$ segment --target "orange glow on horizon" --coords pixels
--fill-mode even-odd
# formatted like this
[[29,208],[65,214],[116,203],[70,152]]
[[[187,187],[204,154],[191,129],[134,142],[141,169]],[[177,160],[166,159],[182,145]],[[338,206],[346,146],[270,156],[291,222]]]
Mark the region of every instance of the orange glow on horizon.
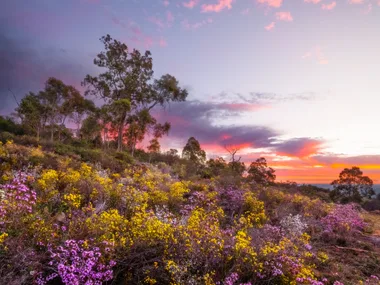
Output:
[[[359,165],[354,165],[357,166],[361,169],[374,170],[380,170],[380,164],[367,165],[363,165],[357,164]],[[344,164],[340,163],[335,163],[330,166],[335,169],[337,168],[342,169],[347,168],[351,168],[353,165]]]

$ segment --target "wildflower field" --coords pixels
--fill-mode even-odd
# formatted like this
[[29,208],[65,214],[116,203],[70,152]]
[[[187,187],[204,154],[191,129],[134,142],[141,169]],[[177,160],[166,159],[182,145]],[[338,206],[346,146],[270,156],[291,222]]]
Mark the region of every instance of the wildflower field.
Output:
[[221,177],[186,179],[175,173],[169,165],[162,163],[154,164],[133,162],[118,170],[106,167],[100,162],[89,162],[78,156],[61,155],[38,147],[19,145],[10,141],[0,144],[0,284],[65,284],[72,285],[87,284],[189,284],[222,285],[245,284],[335,284],[379,284],[380,268],[380,242],[378,225],[379,215],[362,210],[358,204],[338,205],[292,188],[279,185],[266,186],[249,183],[243,180],[238,183],[226,183]]

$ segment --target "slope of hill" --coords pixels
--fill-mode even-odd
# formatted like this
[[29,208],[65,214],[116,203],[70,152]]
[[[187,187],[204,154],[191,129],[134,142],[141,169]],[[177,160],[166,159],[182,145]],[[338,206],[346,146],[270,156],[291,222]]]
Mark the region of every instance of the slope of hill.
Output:
[[277,185],[261,185],[249,183],[241,177],[215,175],[210,178],[195,176],[183,178],[170,162],[153,164],[138,162],[121,153],[56,146],[24,146],[9,141],[0,145],[0,284],[13,284],[315,284],[379,284],[380,268],[380,215],[366,212],[357,205],[338,205],[330,202],[326,193],[295,186]]

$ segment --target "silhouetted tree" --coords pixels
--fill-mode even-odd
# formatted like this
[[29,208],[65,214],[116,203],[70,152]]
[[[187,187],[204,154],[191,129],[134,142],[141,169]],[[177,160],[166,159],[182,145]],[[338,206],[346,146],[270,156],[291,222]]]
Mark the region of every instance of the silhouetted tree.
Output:
[[161,152],[160,151],[160,144],[157,138],[154,138],[150,140],[147,149],[149,152],[149,161],[150,163],[153,154]]
[[99,121],[98,117],[94,115],[90,115],[90,116],[83,120],[79,134],[79,136],[83,139],[87,141],[93,142],[99,138],[101,137],[102,126],[99,122]]
[[248,172],[247,180],[250,181],[263,185],[268,185],[273,184],[276,178],[275,171],[275,170],[270,167],[267,166],[267,163],[265,158],[262,157],[251,163],[249,167],[247,172]]
[[112,39],[110,34],[101,38],[101,42],[104,44],[105,50],[97,55],[94,64],[98,66],[106,69],[106,71],[95,77],[87,75],[83,83],[90,88],[85,93],[99,96],[105,100],[112,110],[112,125],[117,129],[118,135],[118,150],[121,151],[123,144],[123,138],[126,137],[129,148],[133,152],[137,142],[141,141],[149,128],[153,128],[156,123],[156,119],[152,117],[150,110],[156,106],[163,106],[172,101],[184,101],[188,94],[186,90],[179,87],[178,82],[172,75],[164,75],[159,79],[153,81],[153,75],[151,54],[148,50],[143,54],[134,49],[131,52],[124,43]]
[[41,104],[40,99],[36,94],[31,92],[22,98],[19,105],[16,109],[17,114],[21,119],[22,124],[28,133],[36,135],[38,141],[39,140],[41,131],[46,124],[47,116],[46,108]]
[[183,149],[182,153],[182,157],[188,159],[193,162],[197,164],[204,164],[206,159],[206,155],[205,151],[201,149],[200,143],[193,137],[190,137],[187,142],[187,143]]
[[95,107],[92,101],[84,99],[82,95],[72,86],[64,84],[61,80],[51,77],[46,81],[44,90],[39,92],[38,94],[30,93],[22,99],[16,111],[19,117],[21,118],[23,125],[39,138],[41,130],[48,126],[50,133],[50,137],[53,142],[54,138],[54,133],[58,130],[58,136],[60,139],[60,134],[67,131],[65,125],[67,117],[71,117],[78,124],[87,110],[94,109]]
[[76,96],[71,99],[71,104],[72,112],[70,115],[71,120],[76,124],[77,128],[77,133],[78,133],[81,126],[81,124],[85,116],[88,115],[95,113],[97,109],[93,101],[88,99],[86,99],[82,96]]
[[24,133],[24,128],[20,125],[15,122],[12,118],[6,117],[5,118],[1,116],[0,117],[0,133],[5,132],[13,133],[14,134],[19,135],[23,135]]
[[236,157],[237,153],[240,149],[239,147],[233,146],[226,146],[224,147],[230,155],[231,156],[230,161],[228,164],[229,169],[231,170],[233,175],[237,175],[240,176],[244,173],[245,169],[245,164],[239,160],[241,160],[241,159],[240,155],[239,158]]
[[367,176],[363,176],[363,173],[360,168],[355,166],[350,169],[346,167],[339,175],[339,179],[335,180],[331,183],[333,189],[330,194],[331,198],[336,201],[339,201],[343,203],[352,202],[361,202],[363,198],[371,198],[375,193],[373,189],[373,181]]
[[206,163],[208,170],[210,174],[210,177],[215,177],[220,175],[228,166],[226,162],[222,157],[219,157],[215,159],[209,159]]
[[54,141],[54,136],[55,130],[58,130],[58,137],[60,140],[60,135],[65,126],[66,119],[74,112],[74,107],[76,103],[82,97],[78,90],[73,87],[74,86],[66,85],[60,80],[52,77],[47,80],[45,84],[45,89],[38,94],[38,98],[40,102],[44,109],[49,127],[51,135],[51,140]]

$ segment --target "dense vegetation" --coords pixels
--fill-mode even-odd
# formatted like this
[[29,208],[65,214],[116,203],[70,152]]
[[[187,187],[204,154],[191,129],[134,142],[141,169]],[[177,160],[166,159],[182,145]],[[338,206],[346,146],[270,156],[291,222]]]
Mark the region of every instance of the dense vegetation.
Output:
[[[84,97],[74,88],[55,78],[49,78],[44,89],[37,94],[29,93],[21,101],[16,111],[20,122],[0,116],[0,284],[205,284],[209,285],[258,284],[379,284],[380,268],[380,224],[378,211],[380,199],[373,199],[372,181],[357,168],[344,169],[331,192],[314,186],[276,182],[275,171],[267,165],[265,158],[259,158],[248,166],[235,157],[236,150],[231,151],[231,160],[209,159],[196,138],[189,138],[180,156],[177,150],[160,151],[159,139],[170,131],[170,122],[159,124],[151,113],[152,109],[172,101],[184,101],[188,92],[181,88],[174,76],[166,75],[153,81],[152,62],[149,51],[143,54],[135,50],[130,53],[127,46],[107,36],[101,39],[106,48],[93,62],[107,71],[95,77],[88,75],[84,81],[88,96],[95,95],[105,100],[100,107]],[[149,132],[151,139],[146,151],[137,147]],[[77,127],[74,131],[67,128],[67,120],[74,121]]]

